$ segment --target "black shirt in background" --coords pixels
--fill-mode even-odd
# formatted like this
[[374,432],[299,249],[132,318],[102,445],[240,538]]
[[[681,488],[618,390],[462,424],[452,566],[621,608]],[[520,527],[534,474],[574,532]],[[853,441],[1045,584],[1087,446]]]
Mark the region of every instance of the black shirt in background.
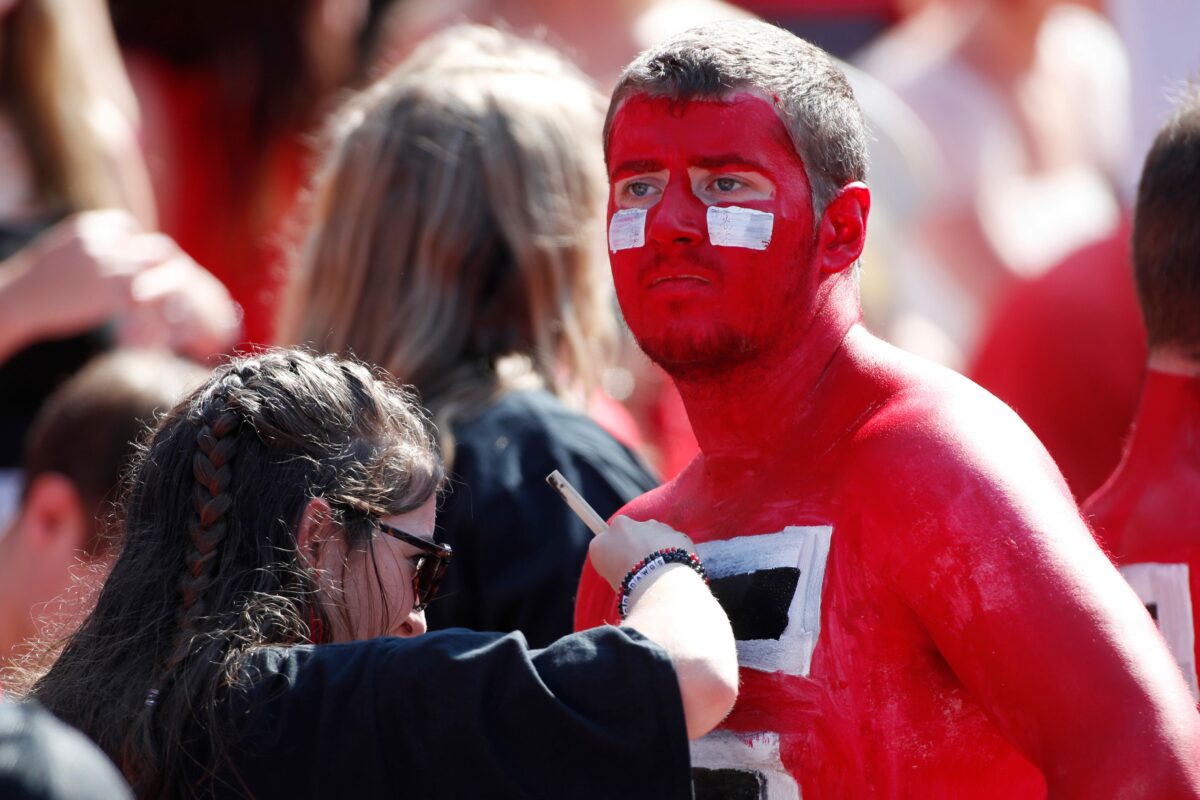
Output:
[[451,544],[455,555],[439,596],[425,613],[431,630],[454,627],[488,631],[522,631],[534,648],[544,646],[573,631],[574,596],[592,534],[544,479],[557,468],[606,520],[628,501],[658,486],[658,480],[640,459],[589,418],[568,408],[546,391],[509,392],[477,417],[455,427],[456,446],[450,490],[438,512],[438,540]]

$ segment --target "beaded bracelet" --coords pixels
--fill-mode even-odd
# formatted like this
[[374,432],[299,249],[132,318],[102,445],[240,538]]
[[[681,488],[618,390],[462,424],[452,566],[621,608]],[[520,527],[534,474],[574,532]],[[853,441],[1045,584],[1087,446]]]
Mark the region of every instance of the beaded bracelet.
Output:
[[618,594],[618,609],[622,620],[628,615],[629,599],[638,584],[660,568],[670,563],[678,563],[690,567],[708,584],[708,579],[706,571],[698,556],[681,548],[664,548],[649,555],[633,566],[623,579]]

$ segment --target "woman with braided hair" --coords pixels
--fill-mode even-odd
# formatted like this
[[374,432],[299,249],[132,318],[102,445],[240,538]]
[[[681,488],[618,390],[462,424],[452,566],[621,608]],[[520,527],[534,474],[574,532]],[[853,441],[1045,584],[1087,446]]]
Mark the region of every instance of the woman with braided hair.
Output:
[[125,544],[91,615],[66,643],[54,667],[34,685],[34,694],[46,707],[93,738],[120,767],[140,797],[672,797],[691,797],[687,735],[700,737],[724,716],[736,695],[736,665],[729,623],[691,564],[692,544],[681,534],[621,518],[592,544],[591,559],[617,587],[645,555],[666,547],[680,556],[629,587],[627,624],[570,635],[543,650],[529,650],[521,636],[451,630],[425,635],[424,610],[450,560],[449,548],[433,541],[435,501],[444,476],[428,419],[406,391],[354,361],[281,350],[233,360],[161,420],[130,475],[123,506]]

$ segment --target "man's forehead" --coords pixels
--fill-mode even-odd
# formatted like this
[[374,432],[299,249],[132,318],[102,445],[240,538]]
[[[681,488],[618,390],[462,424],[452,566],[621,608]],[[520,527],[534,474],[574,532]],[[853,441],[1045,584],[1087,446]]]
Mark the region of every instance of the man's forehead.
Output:
[[607,154],[610,170],[619,163],[646,162],[683,150],[700,157],[718,155],[727,158],[743,153],[749,161],[762,161],[765,150],[774,153],[775,166],[798,165],[799,159],[790,135],[771,98],[751,89],[738,89],[718,98],[698,98],[682,100],[642,93],[634,93],[623,99],[615,111],[610,129]]
[[681,99],[647,92],[633,92],[620,99],[612,112],[614,128],[621,116],[629,116],[631,109],[636,109],[639,115],[652,116],[656,114],[678,118],[686,116],[689,108],[730,109],[740,109],[761,104],[771,108],[782,126],[783,121],[776,110],[778,106],[777,98],[752,87],[745,87],[731,90],[720,97],[698,97]]

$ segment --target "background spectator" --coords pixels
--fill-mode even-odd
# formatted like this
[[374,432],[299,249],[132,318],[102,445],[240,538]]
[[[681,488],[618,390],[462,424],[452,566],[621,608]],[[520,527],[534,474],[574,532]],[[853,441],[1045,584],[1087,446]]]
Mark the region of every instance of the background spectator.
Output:
[[103,575],[120,545],[120,536],[108,525],[119,482],[134,453],[135,444],[162,414],[205,378],[206,371],[192,363],[163,354],[121,351],[97,358],[60,387],[44,404],[30,430],[23,461],[24,491],[14,524],[0,528],[0,665],[16,656],[20,645],[35,634],[40,625],[56,626],[81,617],[81,591],[65,597],[74,571],[81,577],[93,566]]

